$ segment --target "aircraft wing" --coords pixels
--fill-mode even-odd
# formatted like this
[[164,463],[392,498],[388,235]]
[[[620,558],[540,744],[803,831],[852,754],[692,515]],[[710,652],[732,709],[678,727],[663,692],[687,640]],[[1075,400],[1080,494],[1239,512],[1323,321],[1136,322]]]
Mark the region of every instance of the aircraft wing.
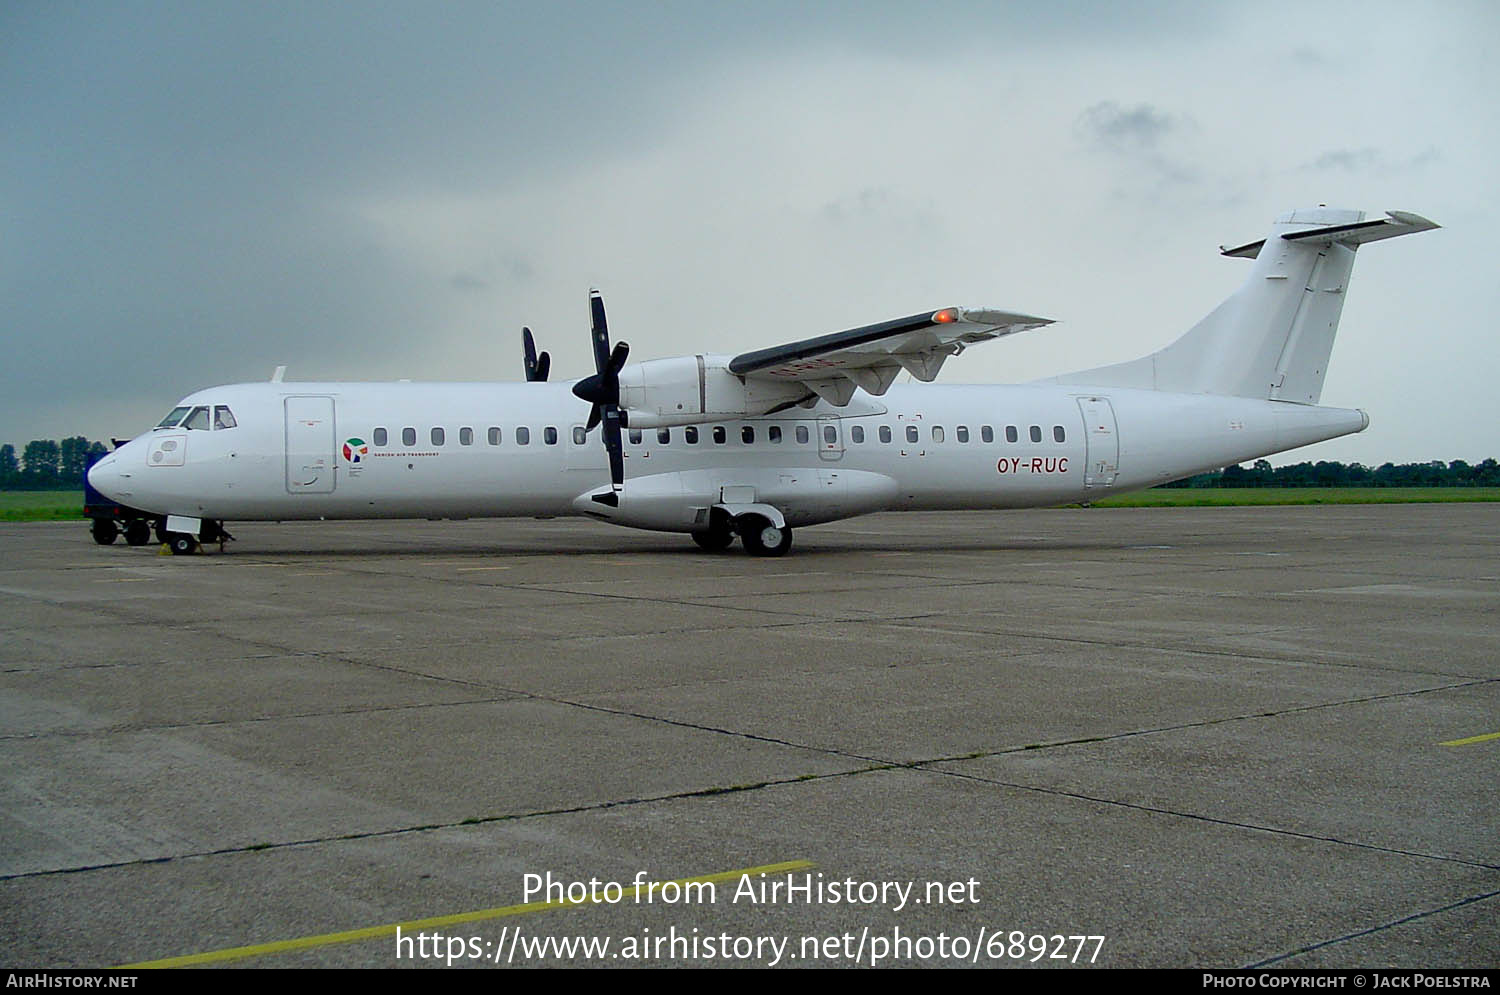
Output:
[[781,382],[798,381],[836,405],[846,404],[856,385],[874,396],[883,395],[903,369],[925,383],[934,380],[945,360],[973,344],[1053,323],[1050,319],[990,309],[945,308],[737,355],[729,362],[729,371],[739,376]]

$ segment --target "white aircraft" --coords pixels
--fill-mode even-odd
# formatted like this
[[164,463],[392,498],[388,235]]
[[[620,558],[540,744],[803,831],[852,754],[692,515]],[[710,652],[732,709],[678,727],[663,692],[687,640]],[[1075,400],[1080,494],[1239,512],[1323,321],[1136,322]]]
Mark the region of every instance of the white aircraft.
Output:
[[[690,534],[703,549],[723,549],[738,535],[751,555],[778,556],[789,551],[793,529],[878,511],[1013,508],[1092,500],[1361,431],[1370,421],[1363,411],[1317,405],[1358,245],[1439,226],[1403,211],[1368,220],[1363,212],[1319,208],[1283,214],[1264,240],[1221,251],[1255,261],[1246,283],[1177,341],[1144,358],[1020,385],[929,386],[946,360],[974,344],[1051,323],[1046,319],[997,310],[950,307],[738,355],[692,355],[625,366],[628,345],[610,346],[602,299],[591,295],[596,374],[573,383],[547,383],[549,359],[523,330],[528,383],[304,383],[270,382],[216,387],[188,395],[154,428],[94,465],[91,486],[137,514],[126,539],[144,544],[151,529],[178,554],[224,537],[225,520],[436,518],[585,515],[622,526]],[[893,386],[903,370],[924,384]]]

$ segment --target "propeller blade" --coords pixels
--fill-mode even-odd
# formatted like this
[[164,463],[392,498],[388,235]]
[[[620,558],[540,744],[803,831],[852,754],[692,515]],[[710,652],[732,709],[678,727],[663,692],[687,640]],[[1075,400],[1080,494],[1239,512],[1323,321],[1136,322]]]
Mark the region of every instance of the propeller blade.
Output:
[[590,295],[591,317],[591,333],[595,359],[596,371],[602,374],[608,367],[611,357],[606,315],[601,295],[595,289]]
[[588,401],[596,405],[607,403],[609,399],[604,379],[599,373],[579,380],[572,388],[572,393],[582,400]]
[[618,403],[618,374],[623,369],[629,353],[629,347],[627,343],[621,342],[616,344],[609,356],[609,362],[608,369],[610,377],[614,379],[615,383],[616,403]]
[[550,368],[550,355],[544,351],[538,354],[536,349],[533,335],[529,327],[523,327],[523,352],[525,373],[527,382],[546,382]]
[[585,429],[586,433],[590,431],[601,422],[601,406],[595,403],[591,408]]
[[611,406],[605,413],[603,423],[603,436],[609,457],[612,487],[617,490],[622,488],[624,480],[623,452],[619,411],[617,407]]

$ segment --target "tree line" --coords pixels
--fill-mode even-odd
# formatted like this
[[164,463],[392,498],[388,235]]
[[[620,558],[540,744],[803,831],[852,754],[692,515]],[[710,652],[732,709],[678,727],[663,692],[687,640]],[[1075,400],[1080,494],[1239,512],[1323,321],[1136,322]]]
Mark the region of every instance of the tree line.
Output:
[[1373,468],[1357,463],[1346,464],[1334,461],[1304,462],[1275,467],[1262,458],[1249,467],[1237,465],[1162,485],[1169,488],[1348,487],[1500,487],[1500,463],[1490,457],[1477,465],[1461,460],[1395,464],[1388,462]]
[[19,459],[13,444],[0,445],[0,490],[43,490],[80,489],[90,456],[109,451],[103,443],[90,441],[80,435],[62,440],[34,440],[26,445]]
[[[1167,488],[1364,487],[1500,486],[1500,464],[1493,457],[1474,465],[1461,460],[1397,464],[1387,462],[1375,468],[1333,461],[1305,462],[1274,467],[1264,458],[1247,467],[1235,465],[1163,485]],[[34,440],[26,445],[19,459],[12,444],[0,445],[0,490],[47,490],[80,488],[91,456],[107,453],[105,444],[77,436],[61,440]]]

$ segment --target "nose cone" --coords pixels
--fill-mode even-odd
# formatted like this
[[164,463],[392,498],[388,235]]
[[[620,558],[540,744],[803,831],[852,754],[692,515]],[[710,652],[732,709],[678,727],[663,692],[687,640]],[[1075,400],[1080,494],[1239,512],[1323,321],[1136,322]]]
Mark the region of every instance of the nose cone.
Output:
[[106,456],[89,469],[87,476],[89,485],[105,497],[118,503],[124,503],[124,499],[130,496],[126,486],[126,477],[121,472],[121,460],[118,452]]

